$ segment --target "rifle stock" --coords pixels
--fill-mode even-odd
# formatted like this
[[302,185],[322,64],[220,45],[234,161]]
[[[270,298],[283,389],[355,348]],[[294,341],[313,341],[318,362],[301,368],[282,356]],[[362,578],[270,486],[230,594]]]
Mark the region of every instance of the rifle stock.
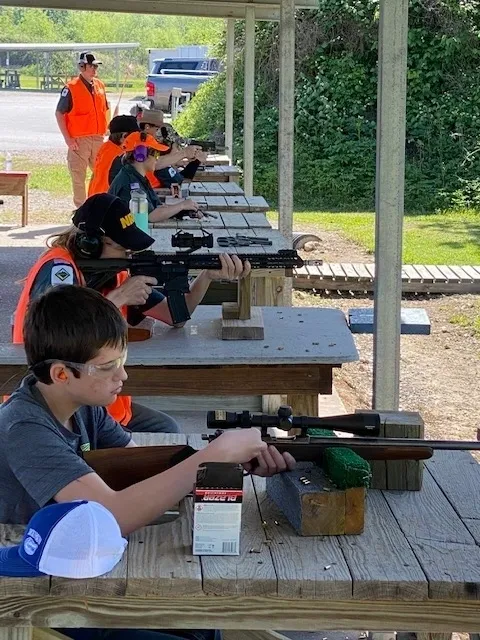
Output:
[[[160,445],[158,446],[147,446],[93,450],[83,454],[85,461],[113,490],[119,491],[163,472],[194,454],[196,450],[187,445]],[[276,446],[280,452],[289,452],[299,461],[321,462],[323,453],[326,448],[340,446],[349,448],[368,460],[422,460],[430,458],[434,453],[425,440],[425,446],[415,446],[392,444],[370,444],[361,442],[362,438],[348,438],[349,442],[345,443],[346,439],[328,438],[312,438],[309,443],[298,440],[272,438],[265,441]]]

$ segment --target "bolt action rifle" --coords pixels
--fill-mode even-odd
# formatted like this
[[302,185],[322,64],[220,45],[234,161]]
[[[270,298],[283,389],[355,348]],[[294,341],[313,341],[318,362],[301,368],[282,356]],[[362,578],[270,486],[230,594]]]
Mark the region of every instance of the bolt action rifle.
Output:
[[[173,323],[178,324],[188,321],[191,317],[185,299],[185,294],[189,292],[188,274],[190,270],[200,270],[207,269],[220,270],[222,265],[218,254],[208,254],[194,253],[187,251],[168,254],[158,254],[151,250],[139,253],[130,258],[113,259],[77,259],[77,264],[85,277],[87,285],[91,288],[101,290],[116,274],[127,269],[131,276],[141,275],[155,277],[159,286],[163,287],[163,292],[167,299]],[[294,249],[283,249],[274,254],[258,254],[246,252],[238,255],[242,262],[249,261],[253,269],[290,269],[303,266],[304,262]],[[133,325],[137,324],[145,317],[139,312],[136,317],[128,316],[129,323]]]
[[[298,461],[321,463],[323,453],[327,448],[336,447],[348,448],[368,460],[423,460],[431,458],[436,450],[480,450],[480,441],[456,441],[377,437],[381,424],[380,414],[368,411],[329,417],[293,417],[290,407],[281,407],[277,416],[239,412],[207,412],[207,427],[217,429],[214,434],[201,436],[206,440],[211,441],[223,433],[223,429],[259,427],[263,441],[274,446],[281,452],[289,452]],[[195,449],[188,445],[167,445],[130,448],[94,450],[83,454],[86,461],[104,480],[113,490],[120,490],[167,470],[195,453]],[[350,434],[350,437],[320,437],[307,434],[310,428],[335,430]],[[269,435],[267,429],[273,427],[288,431],[294,427],[300,430],[300,435],[281,437]]]

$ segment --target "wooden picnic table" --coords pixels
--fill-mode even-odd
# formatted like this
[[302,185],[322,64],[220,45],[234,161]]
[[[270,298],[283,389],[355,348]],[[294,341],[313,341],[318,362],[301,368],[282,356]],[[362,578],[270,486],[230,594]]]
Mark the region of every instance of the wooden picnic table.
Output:
[[[154,334],[148,341],[130,343],[127,370],[129,377],[122,388],[127,395],[191,396],[198,395],[242,396],[286,394],[296,413],[318,414],[318,394],[332,394],[332,370],[347,362],[358,360],[358,353],[344,314],[340,310],[325,308],[262,307],[265,326],[265,340],[221,340],[221,306],[198,306],[189,322],[182,328],[173,328],[159,322],[155,323]],[[4,394],[8,394],[18,385],[20,376],[26,373],[25,353],[22,345],[0,344],[0,385]]]
[[225,154],[215,153],[208,153],[207,155],[206,166],[231,166],[231,161],[229,156]]
[[[413,630],[419,632],[477,632],[480,628],[479,598],[480,594],[480,501],[478,497],[480,467],[468,452],[437,451],[426,467],[423,490],[416,492],[394,492],[374,490],[368,491],[365,533],[353,536],[298,537],[266,494],[264,478],[245,476],[240,556],[192,556],[192,499],[182,500],[180,517],[170,523],[145,527],[130,535],[128,547],[122,560],[110,573],[94,579],[78,580],[55,578],[0,578],[0,639],[28,640],[33,627],[213,628],[242,630],[225,634],[225,638],[261,640],[280,636],[247,630]],[[132,434],[137,444],[188,443],[197,448],[205,444],[198,435]],[[17,544],[24,529],[20,526],[0,525],[2,544]]]
[[[183,181],[182,187],[187,186],[190,195],[213,196],[215,195],[244,196],[244,190],[235,182],[188,182]],[[158,195],[163,197],[172,195],[170,188],[162,188],[164,187],[155,189],[155,191]]]
[[205,181],[224,182],[233,181],[238,182],[240,175],[240,169],[236,166],[216,165],[214,166],[207,166],[198,169],[193,180],[196,182],[207,182]]
[[[204,248],[200,249],[201,253],[217,254],[226,252],[241,255],[246,253],[269,254],[276,254],[279,250],[291,248],[282,234],[277,230],[272,228],[264,213],[224,213],[216,212],[216,218],[191,219],[181,220],[172,219],[159,223],[154,223],[149,230],[150,235],[156,239],[152,249],[158,253],[174,253],[179,250],[171,247],[172,235],[181,229],[192,232],[204,230],[213,235],[214,239],[214,247],[210,249]],[[251,304],[259,306],[280,306],[284,304],[283,293],[284,289],[285,269],[254,269],[251,274],[256,283],[252,288],[250,299]],[[232,302],[237,301],[239,282],[214,282],[210,287],[202,304],[218,304],[222,302]],[[233,236],[237,234],[256,237],[265,237],[272,241],[272,246],[220,247],[217,242],[218,238],[223,236]]]
[[[267,201],[261,196],[255,196],[247,197],[239,195],[210,196],[191,194],[190,198],[198,204],[202,208],[209,211],[214,211],[239,212],[243,213],[247,212],[263,213],[267,212],[270,208]],[[165,204],[174,204],[179,201],[172,196],[165,196]]]

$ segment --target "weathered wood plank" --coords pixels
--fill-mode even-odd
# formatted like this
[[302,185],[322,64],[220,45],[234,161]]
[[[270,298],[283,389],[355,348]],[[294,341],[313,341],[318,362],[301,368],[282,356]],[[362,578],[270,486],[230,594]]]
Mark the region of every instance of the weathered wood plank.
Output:
[[419,283],[422,279],[421,276],[417,271],[413,265],[403,265],[403,269],[404,271],[407,275],[410,281],[414,282],[418,281]]
[[429,472],[425,473],[422,491],[416,492],[384,492],[385,497],[401,529],[407,538],[429,582],[429,598],[444,600],[455,599],[480,599],[480,549],[475,543],[474,539]]
[[[48,595],[50,588],[50,581],[49,577],[27,578],[12,578],[0,576],[0,597],[5,596],[14,596],[17,594],[37,596]],[[12,525],[0,524],[0,547],[9,547],[18,545],[21,541],[24,533],[25,527],[22,525]]]
[[246,199],[248,206],[248,210],[251,212],[258,212],[267,211],[270,207],[267,201],[261,196],[247,196]]
[[448,280],[447,279],[440,269],[435,265],[426,265],[426,267],[436,282],[445,282]]
[[346,276],[349,280],[353,280],[357,281],[359,278],[358,274],[352,264],[348,263],[342,263],[342,266]]
[[438,269],[443,273],[449,282],[459,283],[460,279],[457,275],[457,274],[452,271],[447,265],[437,265]]
[[428,598],[428,584],[427,579],[408,542],[398,525],[381,492],[377,490],[371,490],[367,493],[365,526],[364,533],[359,536],[339,536],[338,540],[343,551],[352,576],[353,586],[353,598],[358,599],[393,600],[419,600]]
[[229,211],[230,212],[222,212],[221,216],[226,229],[226,232],[230,233],[229,229],[242,229],[241,233],[250,226],[244,215],[241,213]]
[[480,520],[480,498],[478,490],[480,486],[480,465],[474,457],[467,451],[436,451],[433,457],[425,463],[427,468],[448,499],[451,504],[462,520],[471,519]]
[[[128,559],[128,576],[127,595],[141,595],[146,597],[171,595],[171,597],[202,594],[201,568],[199,558],[192,555],[192,511],[193,507],[191,499],[185,499],[180,506],[180,517],[171,522],[160,525],[152,525],[141,529],[130,535],[127,551]],[[188,438],[183,434],[139,434],[134,434],[134,439],[137,444],[145,446],[163,444],[186,444]]]
[[465,273],[468,274],[473,281],[479,283],[480,281],[480,274],[474,267],[467,265],[462,265],[462,268]]
[[[343,600],[276,597],[189,597],[173,598],[169,597],[79,598],[24,597],[8,596],[0,599],[0,623],[12,628],[33,625],[37,627],[66,627],[173,628],[270,629],[283,630],[352,629],[356,628],[383,631],[388,628],[399,629],[406,628],[429,632],[446,632],[451,631],[476,632],[479,623],[478,602],[465,600],[437,601],[383,601],[379,607],[376,600]],[[14,640],[7,634],[8,640]]]
[[352,263],[352,267],[356,272],[360,281],[369,281],[372,279],[370,274],[368,270],[366,269],[364,264],[360,263]]
[[336,280],[346,280],[347,277],[340,263],[330,263],[330,267],[333,273]]
[[469,274],[465,272],[462,268],[462,267],[454,265],[450,265],[450,269],[456,274],[462,283],[468,283],[472,282],[472,279]]
[[319,599],[323,600],[340,599],[349,600],[352,596],[352,581],[348,567],[339,545],[338,540],[334,537],[301,537],[297,535],[281,512],[267,497],[264,478],[253,477],[254,484],[263,521],[278,580],[278,597]]
[[[239,556],[201,556],[201,562],[204,593],[208,595],[229,596],[277,595],[277,579],[272,559],[268,547],[265,543],[266,538],[251,478],[246,476],[244,483],[244,498],[242,508],[242,525]],[[205,442],[201,438],[200,434],[193,434],[188,437],[188,442],[192,447],[199,449],[205,447]]]
[[421,277],[424,282],[431,282],[435,281],[433,276],[430,272],[428,268],[423,265],[414,265],[414,267]]
[[[259,228],[272,229],[271,225],[265,214],[261,212],[250,212],[244,216],[249,227],[254,228]],[[285,239],[286,244],[286,248],[290,248],[287,243]]]

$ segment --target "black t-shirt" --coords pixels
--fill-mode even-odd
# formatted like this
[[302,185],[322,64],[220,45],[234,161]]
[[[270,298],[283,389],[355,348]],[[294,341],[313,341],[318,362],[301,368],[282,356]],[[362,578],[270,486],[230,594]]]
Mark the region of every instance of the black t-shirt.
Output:
[[130,202],[132,191],[143,191],[147,197],[149,214],[161,204],[159,199],[147,178],[143,176],[130,164],[125,164],[121,169],[111,184],[109,189],[109,193],[120,198],[128,206]]

